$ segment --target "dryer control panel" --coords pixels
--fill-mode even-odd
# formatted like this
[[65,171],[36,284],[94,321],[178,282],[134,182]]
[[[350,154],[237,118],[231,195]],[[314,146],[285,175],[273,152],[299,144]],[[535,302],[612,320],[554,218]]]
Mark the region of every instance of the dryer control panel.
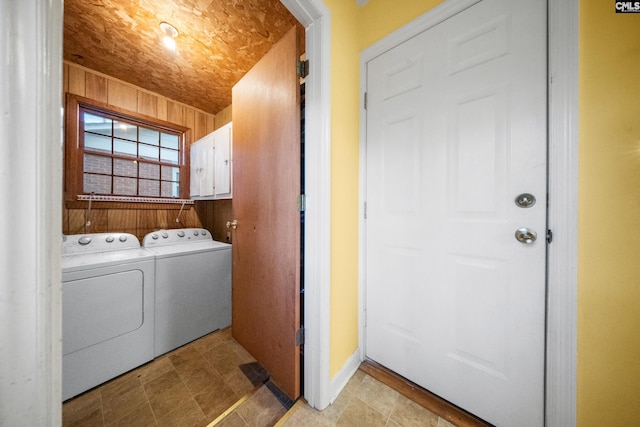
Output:
[[183,244],[193,242],[213,241],[212,236],[208,230],[200,228],[184,228],[180,229],[159,230],[149,233],[143,238],[143,247],[153,247],[178,244]]

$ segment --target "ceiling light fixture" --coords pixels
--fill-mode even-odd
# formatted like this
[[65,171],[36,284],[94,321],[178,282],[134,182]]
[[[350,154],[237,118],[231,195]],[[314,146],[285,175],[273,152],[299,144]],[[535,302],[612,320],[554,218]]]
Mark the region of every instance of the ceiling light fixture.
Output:
[[165,47],[172,51],[176,51],[176,43],[175,38],[179,35],[178,31],[175,27],[170,24],[166,22],[161,22],[160,27],[164,35],[163,39],[163,43]]

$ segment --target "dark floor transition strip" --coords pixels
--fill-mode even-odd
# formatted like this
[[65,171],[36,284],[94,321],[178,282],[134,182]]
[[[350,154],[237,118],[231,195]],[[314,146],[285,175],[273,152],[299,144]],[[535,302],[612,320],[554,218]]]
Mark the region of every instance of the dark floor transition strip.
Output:
[[269,379],[265,384],[269,390],[273,393],[281,404],[288,410],[294,405],[296,401],[292,400],[273,383]]
[[253,362],[240,365],[239,367],[245,375],[251,382],[253,386],[256,386],[265,383],[270,377],[268,372],[257,362]]

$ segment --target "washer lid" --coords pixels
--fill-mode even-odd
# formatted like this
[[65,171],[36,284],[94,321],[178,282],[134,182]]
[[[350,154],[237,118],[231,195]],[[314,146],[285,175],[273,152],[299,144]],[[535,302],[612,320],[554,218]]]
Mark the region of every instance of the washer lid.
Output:
[[74,271],[79,271],[102,267],[117,265],[128,265],[133,263],[137,263],[145,261],[153,261],[155,257],[153,253],[143,248],[129,249],[116,251],[96,252],[77,254],[63,255],[61,258],[61,266],[63,273],[68,273]]

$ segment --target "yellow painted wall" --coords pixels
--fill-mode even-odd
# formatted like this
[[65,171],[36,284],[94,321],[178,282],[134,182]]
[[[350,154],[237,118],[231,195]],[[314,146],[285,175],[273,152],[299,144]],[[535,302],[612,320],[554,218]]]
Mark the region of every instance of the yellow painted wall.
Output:
[[580,0],[579,95],[579,240],[578,355],[578,426],[640,426],[640,265],[640,233],[636,231],[640,222],[640,14],[615,14],[613,2],[600,0]]
[[375,42],[389,34],[443,2],[443,0],[371,0],[365,6],[361,8],[361,14],[360,18],[362,23],[361,42],[361,49],[368,47]]
[[331,279],[330,374],[332,378],[358,347],[358,263],[359,145],[359,95],[358,7],[355,1],[335,0],[324,0],[331,13],[331,147]]

